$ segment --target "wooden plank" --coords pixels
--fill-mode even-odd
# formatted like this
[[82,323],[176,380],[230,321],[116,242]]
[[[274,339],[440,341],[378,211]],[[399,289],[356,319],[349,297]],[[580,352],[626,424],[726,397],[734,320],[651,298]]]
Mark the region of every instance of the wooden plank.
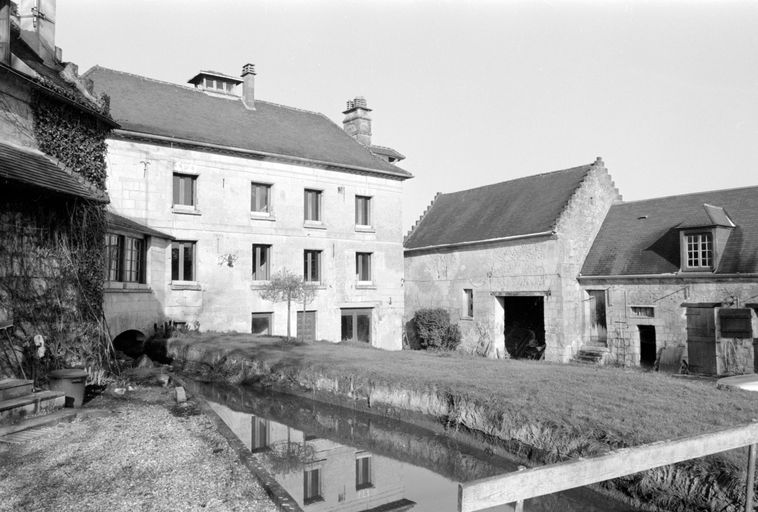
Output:
[[672,441],[664,441],[615,451],[605,455],[587,459],[582,458],[574,460],[459,484],[459,512],[470,512],[588,485],[650,469],[758,443],[758,422],[747,425]]

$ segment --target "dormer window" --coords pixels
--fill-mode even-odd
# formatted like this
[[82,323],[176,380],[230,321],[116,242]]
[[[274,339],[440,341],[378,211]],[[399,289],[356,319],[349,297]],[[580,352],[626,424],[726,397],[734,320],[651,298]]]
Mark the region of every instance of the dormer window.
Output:
[[713,235],[709,232],[701,232],[699,233],[685,233],[686,247],[686,270],[712,270],[713,266]]
[[234,90],[236,86],[242,83],[241,79],[219,73],[208,71],[201,71],[187,82],[195,86],[195,88],[209,92],[231,95],[234,95]]

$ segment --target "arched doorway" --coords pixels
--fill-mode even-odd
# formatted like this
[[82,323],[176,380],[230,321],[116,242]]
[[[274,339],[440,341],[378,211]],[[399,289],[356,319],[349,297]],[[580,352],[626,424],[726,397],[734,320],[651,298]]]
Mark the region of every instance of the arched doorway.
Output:
[[113,345],[115,350],[120,351],[132,358],[137,358],[143,354],[146,337],[143,333],[137,330],[128,330],[121,333],[113,339]]

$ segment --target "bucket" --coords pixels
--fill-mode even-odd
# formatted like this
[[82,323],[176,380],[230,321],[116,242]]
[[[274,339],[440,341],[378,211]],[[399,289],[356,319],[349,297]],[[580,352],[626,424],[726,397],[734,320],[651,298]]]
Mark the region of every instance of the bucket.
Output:
[[66,407],[73,407],[77,408],[82,406],[85,390],[85,385],[88,374],[85,370],[77,369],[62,369],[53,371],[48,374],[50,390],[61,391],[65,393]]

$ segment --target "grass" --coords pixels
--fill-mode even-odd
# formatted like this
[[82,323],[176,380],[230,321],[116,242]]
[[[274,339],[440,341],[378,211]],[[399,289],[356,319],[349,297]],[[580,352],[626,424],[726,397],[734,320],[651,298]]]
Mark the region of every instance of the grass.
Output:
[[275,338],[257,338],[247,335],[211,334],[181,340],[201,349],[222,349],[230,358],[256,360],[280,373],[315,372],[333,377],[358,376],[376,383],[413,390],[451,392],[475,401],[489,409],[526,417],[535,422],[558,423],[586,431],[601,428],[610,436],[622,438],[626,446],[692,435],[758,420],[758,401],[752,392],[717,389],[714,381],[685,378],[638,370],[514,360],[491,360],[459,353],[440,353],[417,351],[387,352],[360,344],[319,342],[311,344],[283,344]]

